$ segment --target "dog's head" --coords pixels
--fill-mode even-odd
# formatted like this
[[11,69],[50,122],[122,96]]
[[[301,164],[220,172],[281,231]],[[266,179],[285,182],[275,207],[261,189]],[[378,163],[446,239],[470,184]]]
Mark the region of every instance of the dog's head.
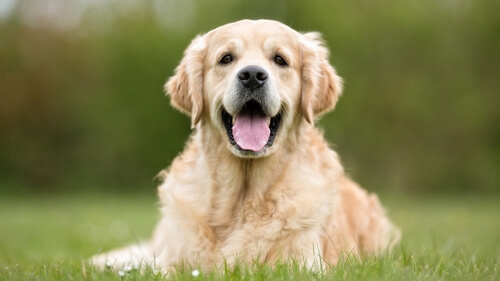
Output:
[[333,109],[342,89],[342,81],[328,61],[329,54],[318,33],[299,33],[279,22],[267,20],[244,20],[225,25],[195,38],[186,50],[183,58],[174,76],[170,78],[165,87],[174,106],[192,117],[192,126],[209,122],[223,134],[229,150],[238,157],[263,157],[276,151],[294,128],[304,121],[312,124],[319,115]]

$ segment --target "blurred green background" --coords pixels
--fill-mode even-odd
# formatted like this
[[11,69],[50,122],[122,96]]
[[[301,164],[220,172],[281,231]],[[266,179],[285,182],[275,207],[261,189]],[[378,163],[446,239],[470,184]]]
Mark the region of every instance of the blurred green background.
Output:
[[499,194],[500,186],[500,15],[500,0],[429,0],[273,1],[265,0],[243,1],[217,0],[35,0],[0,0],[0,190],[7,192],[80,192],[84,190],[143,192],[155,192],[155,174],[168,165],[181,150],[190,130],[189,119],[171,108],[162,91],[163,84],[180,60],[184,49],[196,34],[206,32],[220,25],[243,18],[268,18],[278,20],[300,31],[320,31],[332,52],[331,61],[345,81],[344,94],[335,111],[325,116],[319,124],[342,158],[347,172],[369,190],[409,194],[462,193]]

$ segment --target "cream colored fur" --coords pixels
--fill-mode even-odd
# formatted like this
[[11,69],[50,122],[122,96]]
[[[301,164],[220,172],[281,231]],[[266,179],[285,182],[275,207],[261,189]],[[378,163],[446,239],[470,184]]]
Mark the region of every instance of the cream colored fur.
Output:
[[[185,263],[207,270],[225,263],[272,262],[291,258],[303,262],[310,267],[319,269],[326,263],[335,264],[343,253],[357,255],[384,253],[399,241],[399,231],[390,222],[376,196],[370,195],[346,176],[336,153],[330,147],[313,123],[323,113],[333,109],[342,89],[342,81],[328,61],[328,52],[317,33],[299,33],[278,22],[265,20],[253,21],[245,20],[223,26],[193,40],[175,73],[165,86],[173,105],[191,116],[194,130],[183,153],[175,159],[170,167],[161,173],[163,181],[158,190],[162,217],[149,243],[109,252],[93,257],[93,262],[100,267],[108,261],[117,266],[138,261],[167,271],[178,265]],[[282,113],[282,120],[274,144],[261,152],[250,155],[243,153],[229,143],[220,115],[222,106],[230,108],[238,93],[234,85],[235,72],[249,64],[262,66],[269,74],[269,99],[278,105],[269,105]],[[222,66],[218,63],[223,54],[231,53],[235,58],[231,64]],[[283,56],[289,64],[285,67],[274,64],[275,53]]]

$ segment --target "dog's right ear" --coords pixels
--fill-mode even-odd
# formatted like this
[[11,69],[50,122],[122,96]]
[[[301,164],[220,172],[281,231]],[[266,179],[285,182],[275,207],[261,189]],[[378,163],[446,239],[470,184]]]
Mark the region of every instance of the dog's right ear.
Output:
[[204,61],[206,50],[205,37],[200,35],[195,38],[184,52],[184,56],[180,63],[177,67],[174,75],[167,82],[164,88],[166,92],[171,98],[171,103],[174,107],[191,116],[191,124],[193,128],[200,120],[202,115],[203,105],[203,98],[202,94],[203,88],[203,81]]
[[324,113],[333,109],[342,91],[342,78],[338,76],[335,70],[329,62],[329,52],[324,43],[319,33],[313,32],[303,34],[302,49],[302,78],[303,86],[301,100],[302,113],[306,121],[312,124]]

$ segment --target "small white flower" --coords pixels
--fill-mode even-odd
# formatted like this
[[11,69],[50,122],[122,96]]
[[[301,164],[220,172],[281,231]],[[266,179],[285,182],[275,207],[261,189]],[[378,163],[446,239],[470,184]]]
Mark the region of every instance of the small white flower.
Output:
[[132,267],[127,265],[127,267],[126,265],[123,269],[124,272],[130,272],[132,269]]
[[136,270],[140,269],[141,263],[136,261],[134,261],[132,266],[134,270]]
[[123,277],[125,276],[125,272],[120,270],[120,271],[117,272],[118,276]]
[[111,268],[113,264],[112,265],[111,261],[107,260],[105,263],[105,267],[109,269],[110,268]]
[[193,277],[196,277],[200,275],[200,271],[196,269],[191,272],[191,273]]

